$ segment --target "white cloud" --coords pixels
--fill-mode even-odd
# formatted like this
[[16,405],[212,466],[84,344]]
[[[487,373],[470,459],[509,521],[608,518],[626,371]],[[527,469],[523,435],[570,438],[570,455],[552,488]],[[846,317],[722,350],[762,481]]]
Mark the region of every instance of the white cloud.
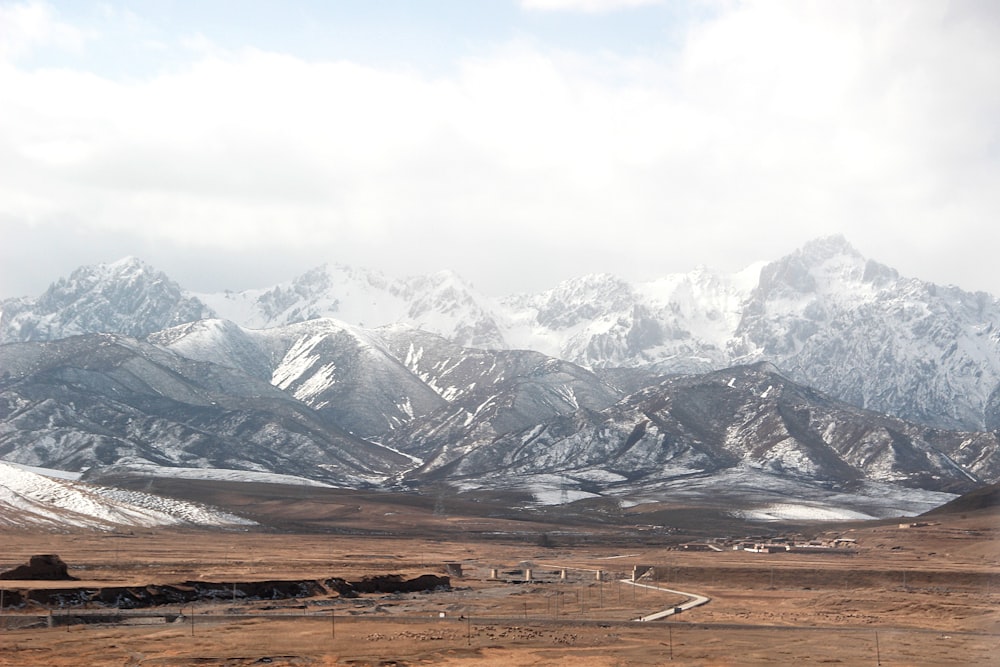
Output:
[[[464,60],[449,77],[342,61],[319,62],[258,50],[226,52],[202,38],[192,66],[121,82],[81,71],[24,69],[0,63],[0,224],[72,225],[94,234],[134,235],[155,244],[260,254],[288,253],[416,271],[450,266],[497,292],[511,280],[511,256],[534,267],[517,273],[518,288],[588,271],[607,270],[647,277],[709,261],[730,268],[784,252],[817,235],[842,231],[866,253],[913,275],[980,288],[994,280],[985,255],[979,273],[969,254],[988,251],[1000,205],[998,143],[1000,47],[996,17],[982,17],[971,4],[746,2],[729,6],[691,28],[680,50],[666,59],[561,52],[534,44],[511,44],[487,57]],[[949,252],[964,259],[948,267]],[[960,237],[981,239],[973,249]]]
[[531,11],[567,11],[591,13],[604,13],[644,6],[663,4],[663,0],[520,0],[520,5],[523,9]]
[[11,60],[22,57],[41,47],[52,47],[69,51],[78,51],[83,48],[87,40],[95,37],[90,33],[58,20],[56,13],[48,4],[37,2],[0,5],[0,60]]

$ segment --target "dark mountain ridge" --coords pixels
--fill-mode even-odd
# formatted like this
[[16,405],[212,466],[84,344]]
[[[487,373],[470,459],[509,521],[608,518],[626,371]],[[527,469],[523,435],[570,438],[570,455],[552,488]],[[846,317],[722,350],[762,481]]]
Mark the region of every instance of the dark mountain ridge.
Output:
[[152,345],[114,335],[94,334],[47,343],[23,343],[0,346],[0,366],[5,370],[0,389],[0,458],[17,463],[73,471],[125,463],[142,463],[166,466],[208,467],[279,472],[350,486],[378,482],[403,470],[410,463],[406,457],[352,436],[272,385],[219,365],[186,359]]
[[999,476],[997,434],[951,432],[929,428],[848,405],[787,379],[766,362],[702,375],[673,378],[630,395],[604,411],[580,411],[497,439],[471,451],[447,471],[450,478],[549,474],[614,479],[630,483],[743,468],[836,485],[868,480],[939,491],[962,492]]

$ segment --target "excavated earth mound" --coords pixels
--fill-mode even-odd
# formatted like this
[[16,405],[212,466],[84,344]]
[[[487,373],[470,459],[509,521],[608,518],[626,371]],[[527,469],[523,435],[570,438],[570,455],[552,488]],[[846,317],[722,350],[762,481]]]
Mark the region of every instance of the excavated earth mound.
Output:
[[365,578],[357,582],[350,582],[340,578],[332,578],[325,581],[306,580],[292,581],[223,582],[189,581],[177,584],[153,585],[133,587],[74,587],[55,589],[37,589],[5,590],[3,604],[6,608],[20,606],[30,601],[49,608],[70,608],[90,604],[121,609],[136,609],[174,604],[235,599],[246,600],[277,600],[314,597],[336,593],[343,597],[355,597],[363,593],[388,593],[413,592],[450,589],[450,578],[427,574],[408,580],[398,575],[383,575]]
[[0,580],[49,580],[56,581],[61,580],[74,581],[79,579],[68,574],[68,566],[58,555],[51,554],[47,555],[35,555],[30,557],[28,565],[22,565],[10,570],[0,573]]

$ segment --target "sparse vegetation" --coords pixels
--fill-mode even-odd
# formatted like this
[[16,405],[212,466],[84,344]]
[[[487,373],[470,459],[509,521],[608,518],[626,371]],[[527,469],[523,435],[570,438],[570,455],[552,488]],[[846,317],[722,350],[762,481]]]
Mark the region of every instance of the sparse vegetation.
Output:
[[[988,664],[1000,633],[1000,531],[995,514],[972,511],[940,518],[920,529],[900,530],[895,522],[844,525],[816,524],[801,531],[819,540],[845,535],[857,544],[855,557],[803,553],[757,554],[733,550],[688,552],[674,548],[697,532],[643,529],[626,511],[624,525],[609,525],[566,510],[569,524],[560,524],[554,507],[532,517],[483,518],[500,507],[448,497],[449,516],[435,514],[435,499],[391,494],[316,491],[282,499],[276,488],[231,485],[211,497],[230,508],[251,506],[266,525],[276,525],[279,516],[295,516],[288,530],[46,534],[10,531],[6,534],[2,570],[24,562],[33,553],[59,553],[83,586],[131,587],[189,581],[237,582],[347,579],[358,582],[366,577],[444,575],[449,564],[462,564],[463,577],[452,579],[452,590],[406,593],[361,592],[355,597],[339,596],[333,589],[301,599],[265,600],[243,595],[244,585],[212,602],[178,606],[158,619],[99,618],[101,624],[70,624],[76,609],[55,609],[55,627],[45,627],[48,610],[35,605],[3,608],[1,665],[278,665],[491,664],[518,665],[573,663],[581,667],[663,664],[671,651],[679,664],[730,664],[737,655],[741,664],[874,663],[874,630],[879,630],[882,664]],[[630,619],[678,605],[685,597],[622,582],[640,562],[655,567],[646,584],[710,596],[711,603],[665,620],[638,624]],[[173,482],[173,491],[209,488]],[[532,567],[532,582],[523,582],[523,564]],[[24,583],[5,582],[9,589],[25,589]],[[67,586],[60,582],[42,582],[32,586]],[[660,509],[659,520],[670,521],[670,513]],[[561,540],[571,525],[573,541]]]

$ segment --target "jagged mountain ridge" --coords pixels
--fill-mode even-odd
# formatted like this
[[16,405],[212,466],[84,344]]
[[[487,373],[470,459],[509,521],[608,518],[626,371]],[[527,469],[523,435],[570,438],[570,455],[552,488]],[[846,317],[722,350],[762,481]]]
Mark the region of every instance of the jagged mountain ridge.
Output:
[[67,278],[58,279],[41,297],[13,299],[0,302],[0,343],[12,342],[49,341],[87,333],[116,333],[137,338],[168,327],[213,316],[211,309],[164,274],[133,257],[127,257],[114,263],[80,267]]
[[143,335],[177,323],[184,312],[197,312],[199,318],[215,314],[248,328],[270,328],[327,316],[365,329],[396,323],[442,335],[458,345],[490,349],[530,349],[602,372],[615,367],[637,368],[631,386],[668,373],[702,372],[767,359],[793,378],[857,405],[943,428],[983,429],[997,424],[994,395],[1000,390],[1000,302],[995,297],[899,276],[896,271],[864,258],[841,237],[817,240],[775,262],[730,277],[702,269],[644,284],[631,284],[606,274],[573,279],[541,294],[491,299],[449,272],[399,281],[377,272],[334,265],[315,268],[292,281],[270,289],[197,296],[185,293],[163,300],[168,313],[150,319],[147,307],[134,322],[127,319],[132,310],[117,303],[121,289],[113,271],[91,271],[107,277],[107,284],[81,291],[53,286],[42,300],[18,299],[0,303],[0,341],[55,338],[89,329]]
[[372,328],[395,323],[402,323],[442,335],[461,345],[485,348],[502,348],[506,346],[496,321],[495,303],[475,290],[458,276],[449,271],[403,279],[390,278],[381,272],[337,264],[329,264],[312,269],[288,282],[267,289],[196,295],[221,317],[254,329],[267,329],[319,318],[333,318],[355,326]]
[[795,379],[858,406],[949,429],[982,429],[986,424],[989,396],[1000,387],[1000,300],[985,293],[973,293],[900,276],[895,270],[866,259],[840,237],[816,241],[763,269],[730,344],[731,359],[743,361],[767,359]]

